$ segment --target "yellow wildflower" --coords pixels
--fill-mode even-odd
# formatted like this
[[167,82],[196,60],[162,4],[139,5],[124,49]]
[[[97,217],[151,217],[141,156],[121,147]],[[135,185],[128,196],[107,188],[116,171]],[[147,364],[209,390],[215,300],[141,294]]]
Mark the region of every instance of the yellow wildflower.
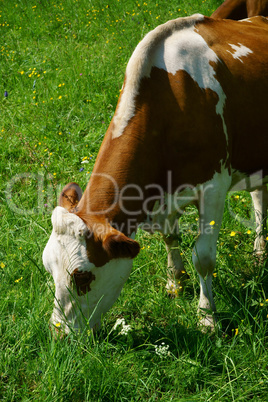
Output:
[[231,237],[232,235],[232,237],[236,235],[236,232],[232,231],[230,234]]

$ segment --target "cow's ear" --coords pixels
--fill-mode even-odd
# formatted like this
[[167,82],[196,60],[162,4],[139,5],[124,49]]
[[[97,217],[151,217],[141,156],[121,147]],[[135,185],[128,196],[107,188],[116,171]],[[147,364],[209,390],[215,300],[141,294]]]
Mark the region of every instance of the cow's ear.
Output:
[[82,196],[82,191],[78,184],[73,182],[71,182],[66,185],[63,189],[60,195],[59,200],[59,206],[63,207],[69,211],[70,211],[76,207]]
[[126,236],[121,232],[117,232],[116,234],[112,233],[107,235],[107,236],[103,242],[103,247],[107,253],[110,259],[119,258],[128,258],[132,259],[136,257],[139,253],[140,249],[139,243]]

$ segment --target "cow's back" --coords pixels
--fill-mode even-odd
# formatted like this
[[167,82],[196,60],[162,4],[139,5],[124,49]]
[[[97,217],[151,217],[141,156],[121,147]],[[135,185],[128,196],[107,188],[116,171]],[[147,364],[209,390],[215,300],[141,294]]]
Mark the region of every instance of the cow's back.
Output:
[[[190,17],[188,25],[180,26],[180,19],[172,21],[151,32],[137,47],[128,64],[123,93],[116,112],[112,129],[113,138],[123,143],[124,139],[138,137],[144,146],[139,148],[139,157],[135,161],[139,170],[149,161],[156,158],[162,171],[172,171],[176,180],[174,187],[184,183],[196,184],[210,179],[215,171],[220,171],[222,165],[229,161],[236,170],[250,172],[261,166],[266,166],[267,139],[264,134],[268,123],[267,105],[268,83],[268,49],[267,19],[261,17],[241,22],[222,20],[215,20],[197,15]],[[128,114],[120,115],[130,104],[132,109],[129,113],[129,120],[122,125],[122,121]],[[157,179],[150,177],[149,182]],[[131,144],[135,153],[135,144]]]
[[268,16],[268,0],[226,0],[212,13],[211,17],[214,18],[228,19],[239,20],[251,17],[260,15],[264,16]]

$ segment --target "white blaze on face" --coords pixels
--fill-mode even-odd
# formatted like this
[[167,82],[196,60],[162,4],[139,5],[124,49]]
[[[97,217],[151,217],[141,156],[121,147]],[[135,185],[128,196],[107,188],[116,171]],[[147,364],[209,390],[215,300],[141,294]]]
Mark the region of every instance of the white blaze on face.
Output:
[[233,58],[238,60],[243,63],[242,57],[246,57],[250,54],[254,52],[253,51],[247,47],[239,43],[237,44],[239,45],[229,44],[229,45],[233,50],[234,51],[227,50],[233,57]]
[[[57,207],[53,212],[52,217],[53,231],[43,253],[43,262],[46,269],[53,277],[55,284],[55,300],[53,313],[51,319],[51,324],[64,328],[65,332],[69,332],[70,328],[83,329],[85,325],[85,321],[89,320],[89,324],[91,328],[100,325],[102,315],[110,309],[118,297],[124,284],[128,278],[132,267],[132,260],[128,259],[115,259],[110,261],[102,267],[97,267],[88,261],[86,246],[86,235],[88,235],[88,228],[80,218],[61,207]],[[90,289],[86,294],[78,295],[71,276],[75,270],[91,272],[93,280],[90,284]]]

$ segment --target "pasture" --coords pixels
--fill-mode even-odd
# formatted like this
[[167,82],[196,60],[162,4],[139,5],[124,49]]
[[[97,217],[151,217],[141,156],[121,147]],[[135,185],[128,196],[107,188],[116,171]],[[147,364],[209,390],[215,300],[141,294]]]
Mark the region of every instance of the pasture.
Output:
[[65,339],[55,338],[49,328],[54,296],[54,282],[42,265],[42,253],[51,231],[51,213],[56,204],[59,192],[67,182],[75,181],[85,190],[101,143],[117,104],[127,62],[135,47],[147,32],[170,19],[199,12],[208,16],[220,5],[220,0],[157,1],[112,0],[108,2],[97,0],[42,0],[0,0],[0,47],[1,69],[0,92],[1,196],[0,301],[0,401],[108,401],[266,401],[268,392],[267,357],[268,311],[268,276],[265,258],[260,260],[253,254],[254,220],[250,195],[243,192],[229,193],[218,243],[216,270],[214,274],[214,291],[219,317],[219,328],[213,333],[202,333],[196,313],[199,295],[199,282],[191,261],[192,246],[198,234],[198,216],[195,207],[189,207],[181,220],[181,253],[190,277],[182,295],[171,300],[166,294],[166,251],[160,235],[151,236],[140,230],[137,236],[141,249],[130,277],[114,307],[104,316],[102,329],[94,336],[88,327],[83,334],[70,333]]

